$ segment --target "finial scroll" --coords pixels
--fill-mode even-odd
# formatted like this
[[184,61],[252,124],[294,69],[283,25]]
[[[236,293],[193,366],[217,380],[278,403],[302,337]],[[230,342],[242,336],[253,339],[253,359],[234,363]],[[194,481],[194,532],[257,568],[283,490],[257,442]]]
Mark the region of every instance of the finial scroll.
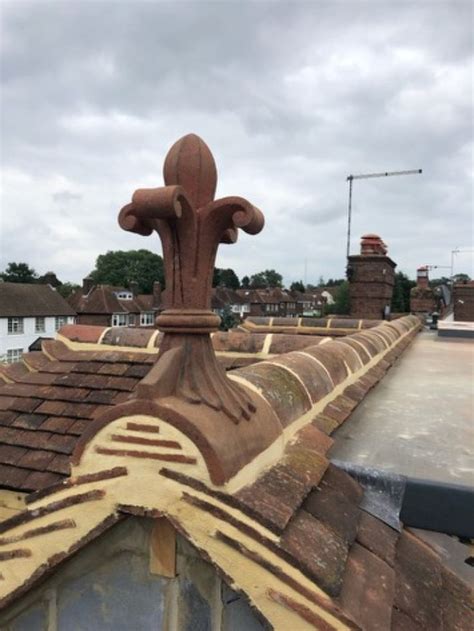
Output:
[[260,232],[264,224],[264,217],[260,210],[241,197],[230,197],[214,200],[217,182],[217,172],[213,156],[206,144],[196,135],[190,134],[177,141],[168,152],[164,165],[164,187],[137,190],[132,197],[132,202],[122,209],[119,216],[119,224],[123,229],[146,236],[156,230],[162,241],[165,274],[166,294],[165,311],[158,317],[157,325],[165,333],[157,363],[152,371],[156,382],[151,384],[152,374],[145,385],[149,396],[160,397],[170,396],[194,403],[201,403],[223,411],[236,423],[243,417],[249,419],[254,408],[244,391],[226,376],[215,356],[209,334],[218,329],[219,319],[211,310],[211,295],[214,264],[219,243],[235,243],[239,228],[251,234]]

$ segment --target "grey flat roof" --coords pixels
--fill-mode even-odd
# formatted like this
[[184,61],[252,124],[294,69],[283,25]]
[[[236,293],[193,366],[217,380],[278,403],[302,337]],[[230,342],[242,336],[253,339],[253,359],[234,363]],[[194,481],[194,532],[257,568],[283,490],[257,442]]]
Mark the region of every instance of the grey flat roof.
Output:
[[419,335],[378,385],[371,391],[341,428],[333,436],[336,442],[329,453],[332,458],[424,479],[474,486],[474,340],[439,338],[435,332],[424,331]]

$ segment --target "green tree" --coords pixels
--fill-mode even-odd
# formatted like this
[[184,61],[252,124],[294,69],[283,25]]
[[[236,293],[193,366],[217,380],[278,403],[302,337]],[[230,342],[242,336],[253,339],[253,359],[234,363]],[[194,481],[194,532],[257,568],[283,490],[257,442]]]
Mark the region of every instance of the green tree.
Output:
[[462,283],[467,282],[471,280],[469,275],[465,273],[459,273],[454,275],[452,279],[454,283]]
[[250,280],[250,287],[255,288],[282,287],[283,285],[283,278],[281,274],[272,269],[259,272],[253,275]]
[[229,268],[225,269],[218,268],[214,268],[213,281],[213,287],[222,286],[232,289],[237,289],[240,287],[240,283],[239,279],[235,273],[233,269]]
[[58,279],[55,273],[51,271],[48,271],[37,279],[37,282],[41,284],[47,284],[53,287],[53,288],[57,288],[61,286],[62,282]]
[[290,291],[298,291],[304,293],[305,291],[305,286],[303,282],[301,281],[294,281],[290,286]]
[[346,280],[342,278],[340,279],[334,279],[330,278],[326,283],[325,287],[335,287],[343,284],[347,281]]
[[20,283],[36,283],[38,276],[35,270],[29,267],[28,263],[20,262],[21,263],[9,262],[5,270],[0,276],[5,282]]
[[109,251],[105,254],[98,256],[95,269],[90,274],[95,283],[111,285],[130,288],[130,283],[136,282],[140,293],[152,293],[153,285],[154,281],[159,281],[164,287],[164,275],[163,260],[161,256],[144,249],[139,250],[121,251]]
[[410,311],[410,291],[416,284],[415,282],[409,279],[407,275],[400,271],[395,274],[395,281],[391,305],[391,311],[395,313],[405,313]]
[[80,285],[68,282],[66,282],[61,284],[61,285],[57,287],[57,291],[63,298],[67,298],[80,288]]
[[221,321],[219,326],[220,330],[226,331],[233,328],[236,324],[236,320],[234,315],[232,312],[230,305],[225,305],[220,315]]
[[247,276],[243,276],[241,282],[241,287],[245,289],[249,288],[250,286],[250,278]]
[[451,283],[451,279],[447,277],[443,276],[439,278],[436,278],[432,279],[429,281],[429,285],[431,288],[435,288],[441,285],[448,285]]
[[331,305],[326,305],[325,314],[332,314],[345,315],[349,314],[350,310],[349,291],[349,285],[348,281],[344,281],[339,284],[334,298],[335,302]]

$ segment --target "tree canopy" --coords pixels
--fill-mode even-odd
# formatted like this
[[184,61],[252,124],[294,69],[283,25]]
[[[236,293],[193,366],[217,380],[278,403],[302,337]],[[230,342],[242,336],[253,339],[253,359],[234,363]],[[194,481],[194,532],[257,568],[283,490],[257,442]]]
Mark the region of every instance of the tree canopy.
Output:
[[345,315],[349,314],[350,310],[349,289],[349,285],[348,281],[344,281],[337,286],[334,298],[335,302],[331,305],[326,305],[325,312],[327,314],[334,314]]
[[242,277],[241,282],[241,287],[246,289],[250,287],[250,280],[249,276],[246,275]]
[[105,254],[98,256],[95,269],[91,272],[90,276],[95,283],[106,284],[130,288],[131,282],[136,282],[140,293],[152,293],[153,285],[154,281],[159,281],[164,287],[164,275],[163,260],[161,256],[144,249],[139,250],[121,251],[109,251]]
[[469,275],[465,273],[457,273],[459,274],[455,274],[452,279],[454,283],[460,283],[467,282],[471,280]]
[[9,262],[5,270],[0,276],[5,282],[20,283],[35,283],[39,277],[33,268],[30,268],[28,264],[23,262],[15,263],[17,262]]
[[250,281],[250,288],[256,288],[281,287],[283,286],[283,278],[281,274],[272,269],[259,272],[251,276]]
[[48,284],[54,288],[59,288],[62,284],[62,282],[58,279],[56,274],[52,271],[48,271],[37,279],[37,282],[41,284]]
[[324,286],[329,287],[336,287],[341,285],[345,283],[347,281],[343,278],[337,279],[330,278],[326,283]]
[[294,281],[290,286],[290,291],[298,291],[304,293],[305,291],[305,286],[303,282],[301,281]]
[[66,282],[58,286],[56,290],[63,298],[67,298],[73,293],[80,288],[80,285],[74,283]]
[[416,284],[415,282],[409,279],[407,275],[400,271],[395,274],[395,281],[391,305],[391,311],[395,313],[405,313],[410,311],[410,291]]
[[214,268],[213,283],[213,287],[222,286],[232,289],[237,289],[240,287],[240,283],[239,279],[234,270],[230,268],[224,269],[218,268]]
[[235,317],[231,309],[230,305],[225,305],[220,315],[221,321],[219,327],[220,330],[226,331],[235,327],[237,322]]

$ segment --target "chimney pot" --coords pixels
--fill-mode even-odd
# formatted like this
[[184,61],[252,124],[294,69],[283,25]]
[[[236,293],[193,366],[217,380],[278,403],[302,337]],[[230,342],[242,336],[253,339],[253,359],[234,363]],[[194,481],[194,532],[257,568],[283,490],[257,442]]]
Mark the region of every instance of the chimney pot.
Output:
[[428,268],[426,266],[422,266],[417,269],[417,286],[420,288],[428,288],[429,284]]
[[367,234],[362,236],[361,241],[361,255],[386,255],[388,251],[387,247],[380,237],[380,236],[373,234]]

